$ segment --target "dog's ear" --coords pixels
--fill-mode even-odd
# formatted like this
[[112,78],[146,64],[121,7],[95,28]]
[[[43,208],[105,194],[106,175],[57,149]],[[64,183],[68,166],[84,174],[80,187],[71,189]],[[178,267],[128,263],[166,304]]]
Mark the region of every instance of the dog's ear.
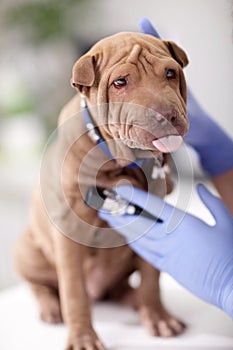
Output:
[[188,58],[186,54],[178,45],[171,41],[164,41],[170,52],[172,56],[181,66],[183,68],[188,65],[189,61],[188,62]]
[[94,84],[95,78],[94,61],[94,57],[90,55],[84,55],[76,62],[73,68],[72,73],[71,85],[81,91],[83,87],[90,87]]

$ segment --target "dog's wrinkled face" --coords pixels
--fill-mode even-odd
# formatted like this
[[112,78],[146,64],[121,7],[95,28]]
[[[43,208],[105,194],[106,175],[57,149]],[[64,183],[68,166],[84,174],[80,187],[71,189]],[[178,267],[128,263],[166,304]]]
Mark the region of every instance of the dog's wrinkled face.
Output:
[[182,68],[189,64],[185,52],[173,42],[163,41],[149,35],[134,33],[120,33],[99,42],[85,55],[78,60],[73,69],[72,85],[87,97],[89,106],[100,105],[100,115],[94,117],[97,124],[103,124],[102,131],[107,139],[112,138],[119,139],[128,147],[144,150],[168,152],[176,150],[188,129],[188,122],[186,114],[186,85]]

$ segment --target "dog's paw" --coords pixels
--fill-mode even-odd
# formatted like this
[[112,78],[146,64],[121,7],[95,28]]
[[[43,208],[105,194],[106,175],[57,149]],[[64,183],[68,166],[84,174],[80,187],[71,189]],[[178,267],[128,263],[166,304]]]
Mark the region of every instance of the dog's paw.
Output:
[[148,330],[151,335],[153,336],[168,337],[172,337],[180,334],[184,332],[185,327],[184,323],[172,316],[166,311],[163,309],[159,311],[156,311],[147,307],[142,307],[140,311],[140,314],[142,322]]
[[106,350],[105,346],[103,344],[98,337],[93,329],[88,330],[90,331],[87,330],[81,334],[80,332],[76,333],[77,332],[71,332],[68,341],[66,348],[66,350]]
[[49,295],[45,298],[43,298],[43,302],[40,302],[40,309],[41,307],[40,313],[40,319],[47,323],[54,324],[62,323],[63,321],[61,311],[61,309],[58,297],[51,295]]

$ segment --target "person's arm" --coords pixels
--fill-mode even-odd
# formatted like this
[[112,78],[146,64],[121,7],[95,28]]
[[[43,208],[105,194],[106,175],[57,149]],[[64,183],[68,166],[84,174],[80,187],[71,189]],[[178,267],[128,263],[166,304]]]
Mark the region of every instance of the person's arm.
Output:
[[[205,172],[217,189],[223,201],[233,215],[233,141],[226,133],[199,104],[188,87],[187,112],[190,123],[190,127],[187,135],[184,140],[195,149],[199,156],[201,164]],[[148,19],[142,19],[140,22],[141,33],[148,34],[160,38],[158,33]]]
[[168,273],[172,276],[181,284],[197,296],[221,308],[233,318],[233,218],[221,200],[211,194],[203,185],[198,188],[199,195],[206,206],[210,211],[214,217],[216,222],[215,226],[210,226],[196,217],[173,207],[167,204],[161,199],[153,195],[130,186],[122,186],[117,189],[118,194],[122,197],[140,206],[144,206],[144,209],[162,219],[163,223],[155,222],[142,216],[121,215],[115,216],[105,212],[99,212],[99,216],[108,222],[110,226],[114,228],[125,237],[129,245],[134,251],[151,264],[157,268]]
[[210,178],[213,183],[218,191],[223,201],[233,216],[233,169],[231,169],[226,172],[217,176]]

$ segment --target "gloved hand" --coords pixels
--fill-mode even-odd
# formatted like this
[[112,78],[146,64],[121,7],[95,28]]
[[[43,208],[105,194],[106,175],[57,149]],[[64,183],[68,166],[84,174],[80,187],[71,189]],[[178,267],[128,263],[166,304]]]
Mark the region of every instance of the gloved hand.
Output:
[[[120,196],[140,206],[152,214],[164,220],[163,223],[154,222],[142,216],[138,216],[124,215],[114,216],[105,212],[99,212],[99,216],[108,222],[110,226],[114,228],[124,236],[132,249],[151,264],[157,268],[168,273],[172,276],[181,284],[197,296],[223,309],[233,318],[233,219],[229,212],[221,201],[210,193],[204,186],[200,185],[198,188],[199,195],[214,217],[216,222],[215,226],[210,226],[201,220],[194,216],[186,213],[167,204],[161,199],[153,195],[138,189],[127,186],[118,187],[117,191]],[[173,221],[173,228],[168,229],[169,225]]]
[[[187,112],[190,123],[189,131],[184,140],[194,148],[198,153],[203,168],[207,175],[211,177],[222,174],[229,170],[233,167],[233,141],[225,132],[211,117],[200,105],[195,98],[189,88],[188,90],[187,107]],[[142,19],[140,22],[141,32],[161,38],[148,19]]]

